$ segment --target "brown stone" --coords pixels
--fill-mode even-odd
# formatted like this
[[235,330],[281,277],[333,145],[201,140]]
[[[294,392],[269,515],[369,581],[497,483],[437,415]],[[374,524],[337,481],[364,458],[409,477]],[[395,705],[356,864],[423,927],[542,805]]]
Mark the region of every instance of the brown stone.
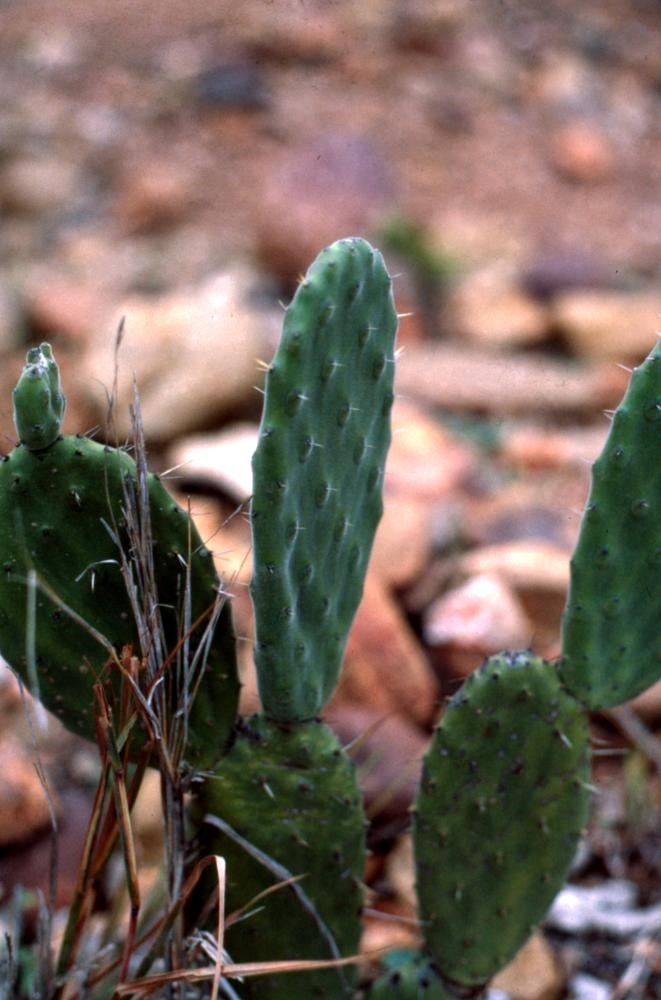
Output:
[[474,469],[477,461],[476,453],[470,446],[454,437],[420,407],[406,399],[397,399],[393,408],[392,421],[392,441],[386,465],[385,486],[386,498],[404,496],[422,501],[438,501],[450,494],[463,482]]
[[492,982],[493,988],[502,990],[513,1000],[559,1000],[564,995],[565,979],[553,952],[540,932],[535,932],[505,969],[498,973]]
[[511,268],[500,265],[490,267],[467,276],[457,288],[451,298],[450,305],[455,321],[457,332],[473,343],[490,350],[501,350],[529,346],[544,341],[550,332],[548,310],[519,286],[516,276]]
[[85,358],[79,380],[97,409],[98,420],[103,424],[107,416],[107,392],[113,384],[115,335],[120,319],[124,317],[124,336],[119,353],[118,395],[115,410],[115,429],[120,440],[130,434],[129,408],[133,395],[133,376],[138,381],[145,434],[148,442],[163,442],[212,424],[224,412],[253,395],[260,378],[257,359],[263,356],[270,327],[281,321],[276,311],[261,313],[250,302],[257,283],[251,272],[236,269],[212,277],[199,287],[179,291],[155,298],[135,296],[124,302],[109,321],[102,325]]
[[430,510],[428,502],[406,497],[394,496],[386,498],[384,513],[377,529],[369,564],[370,570],[390,589],[400,589],[414,582],[425,567],[430,552]]
[[[0,744],[0,847],[5,849],[8,845],[24,841],[50,826],[50,814],[46,794],[39,779],[32,756],[17,743],[5,738]],[[50,789],[51,797],[55,793]]]
[[639,363],[655,346],[661,306],[661,294],[657,291],[645,291],[634,293],[601,290],[597,291],[574,291],[558,296],[554,305],[554,324],[575,353],[586,358],[609,359],[619,362]]
[[575,121],[563,125],[553,130],[550,137],[549,152],[551,163],[562,176],[572,181],[584,183],[595,183],[610,179],[615,171],[616,162],[614,150],[608,138],[601,130],[587,122]]
[[349,703],[367,706],[376,711],[386,714],[393,712],[421,725],[427,725],[434,714],[438,694],[437,685],[424,653],[396,603],[374,574],[369,573],[366,579],[363,597],[349,635],[343,671],[333,703]]
[[583,413],[617,405],[628,382],[627,375],[610,364],[606,369],[592,366],[581,369],[574,364],[545,357],[528,355],[512,356],[488,355],[477,349],[439,343],[418,348],[411,346],[399,359],[396,380],[397,391],[406,397],[451,410],[485,412],[500,415],[543,413],[552,414]]
[[115,209],[120,224],[125,231],[134,234],[149,234],[164,231],[183,221],[190,210],[194,186],[193,179],[189,174],[171,163],[158,160],[133,165],[121,179]]
[[65,341],[78,348],[85,348],[96,332],[106,316],[109,305],[108,298],[97,282],[93,284],[77,275],[51,272],[35,275],[26,285],[23,292],[23,307],[26,318],[35,336],[51,340]]
[[400,715],[393,714],[385,715],[369,706],[333,701],[324,714],[325,720],[347,749],[358,769],[358,779],[364,797],[366,813],[371,823],[370,839],[372,843],[391,838],[409,825],[409,813],[417,788],[423,755],[428,745],[428,738],[418,727]]

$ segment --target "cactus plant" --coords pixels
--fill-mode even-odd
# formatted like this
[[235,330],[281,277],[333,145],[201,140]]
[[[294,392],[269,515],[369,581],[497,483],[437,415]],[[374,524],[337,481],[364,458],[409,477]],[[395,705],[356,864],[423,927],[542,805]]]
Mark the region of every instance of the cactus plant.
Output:
[[[384,465],[390,438],[389,414],[393,398],[395,314],[388,276],[381,256],[362,240],[345,240],[325,249],[309,270],[286,313],[281,343],[266,376],[264,408],[258,446],[253,460],[254,486],[251,513],[255,567],[252,586],[256,631],[255,660],[264,715],[247,721],[215,775],[202,782],[197,793],[196,816],[219,814],[235,831],[293,875],[305,875],[300,884],[271,894],[260,914],[229,929],[226,943],[236,961],[299,957],[332,958],[357,952],[360,929],[360,889],[364,860],[364,821],[353,768],[331,732],[316,718],[336,685],[349,627],[358,604],[376,526],[381,515]],[[228,861],[228,900],[231,909],[280,879],[211,824],[200,825],[201,850],[224,854]],[[351,970],[340,968],[301,975],[296,985],[302,996],[349,996],[354,977]],[[254,981],[250,995],[275,999],[292,996],[288,977],[270,976]],[[301,904],[300,892],[313,904],[313,912]]]
[[[228,610],[223,609],[190,721],[189,758],[205,765],[195,777],[190,818],[196,856],[220,852],[227,860],[227,902],[230,912],[259,901],[227,928],[226,945],[234,961],[346,957],[357,952],[364,825],[353,766],[319,716],[337,683],[346,637],[359,597],[379,515],[393,390],[395,316],[388,277],[380,255],[362,240],[352,239],[329,246],[313,264],[287,310],[282,341],[267,374],[251,511],[255,565],[252,589],[256,628],[255,658],[263,713],[235,721],[237,687]],[[559,663],[546,662],[527,650],[492,656],[449,701],[430,744],[414,810],[414,841],[423,946],[420,953],[393,966],[367,990],[371,1000],[454,1000],[480,997],[491,975],[514,955],[563,883],[586,817],[589,798],[588,712],[627,699],[661,676],[654,621],[659,598],[658,553],[647,527],[661,499],[656,479],[661,372],[661,345],[635,372],[593,474],[592,488],[573,560]],[[35,666],[43,699],[67,725],[89,736],[92,718],[89,679],[105,667],[106,651],[93,636],[103,635],[111,646],[139,642],[118,568],[118,549],[131,543],[124,526],[129,491],[140,488],[140,472],[126,452],[59,435],[65,402],[50,348],[32,349],[14,397],[20,444],[0,465],[0,533],[4,573],[0,581],[0,650],[25,678]],[[168,644],[180,636],[182,596],[191,580],[192,622],[203,619],[220,585],[193,526],[152,476],[148,488],[155,572]],[[340,965],[286,976],[271,974],[245,980],[238,988],[244,998],[347,997],[354,995],[355,974]]]
[[592,485],[577,544],[572,560],[570,586],[563,622],[561,676],[579,700],[593,708],[610,707],[632,698],[657,680],[661,671],[661,651],[659,645],[658,610],[661,603],[661,549],[654,540],[653,525],[661,506],[661,478],[658,473],[661,420],[661,351],[658,346],[635,371],[623,400],[613,416],[611,429],[605,446],[592,471]]
[[[203,544],[187,513],[177,505],[158,478],[150,473],[147,480],[148,504],[136,513],[150,521],[154,580],[158,599],[157,608],[145,608],[145,615],[153,624],[150,634],[140,634],[122,570],[122,558],[135,542],[127,530],[127,512],[139,488],[137,464],[128,453],[80,436],[60,436],[65,400],[59,386],[59,372],[48,344],[28,351],[27,362],[14,392],[14,413],[20,444],[0,462],[0,536],[2,540],[0,584],[0,653],[49,708],[73,731],[92,740],[95,736],[92,684],[102,676],[116,697],[121,685],[121,673],[109,654],[130,644],[135,654],[151,662],[154,677],[169,652],[179,649],[165,676],[175,707],[188,685],[199,688],[190,713],[189,760],[196,765],[212,764],[220,755],[235,721],[238,687],[228,605],[219,607],[215,635],[205,664],[202,635],[221,588],[209,550]],[[192,630],[184,650],[178,643],[186,622]],[[138,599],[155,599],[143,592]]]
[[[493,657],[465,682],[446,708],[426,756],[414,814],[414,839],[419,902],[425,945],[417,966],[409,962],[375,982],[369,1000],[414,1000],[422,995],[459,997],[467,988],[474,997],[499,968],[512,958],[561,887],[578,841],[588,806],[588,709],[604,709],[630,698],[661,677],[655,625],[660,597],[656,547],[650,544],[647,515],[658,507],[659,405],[661,398],[661,342],[634,372],[603,449],[593,468],[592,486],[571,565],[570,587],[563,619],[562,655],[555,665],[523,652]],[[424,991],[415,970],[420,966],[437,977],[424,974]]]

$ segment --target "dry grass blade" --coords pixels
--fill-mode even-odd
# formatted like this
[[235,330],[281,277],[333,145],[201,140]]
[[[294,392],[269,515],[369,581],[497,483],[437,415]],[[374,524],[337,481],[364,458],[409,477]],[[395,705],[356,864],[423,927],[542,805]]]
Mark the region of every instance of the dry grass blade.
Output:
[[[249,963],[237,964],[228,963],[221,966],[222,977],[241,978],[267,975],[314,971],[344,967],[362,962],[366,955],[357,955],[339,959],[317,960],[299,960]],[[206,968],[182,970],[146,976],[129,984],[123,984],[116,989],[113,995],[113,1000],[128,997],[147,998],[165,985],[176,982],[195,983],[213,981],[218,967],[215,964]],[[368,953],[370,957],[377,957],[389,949],[385,947]]]

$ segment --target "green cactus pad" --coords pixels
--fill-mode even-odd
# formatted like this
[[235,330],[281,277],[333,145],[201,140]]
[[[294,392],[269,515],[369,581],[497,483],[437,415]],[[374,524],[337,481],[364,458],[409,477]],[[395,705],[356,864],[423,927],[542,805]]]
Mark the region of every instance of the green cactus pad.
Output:
[[577,701],[565,692],[552,665],[524,651],[491,657],[448,703],[425,760],[415,814],[414,835],[419,905],[427,949],[446,979],[470,986],[482,984],[511,959],[544,914],[564,880],[584,824],[588,805],[588,723]]
[[255,657],[264,712],[280,722],[315,718],[330,696],[337,681],[349,628],[362,593],[363,580],[376,528],[382,512],[383,473],[390,436],[389,414],[393,398],[395,315],[389,279],[381,255],[362,239],[347,239],[331,245],[315,260],[286,312],[281,343],[266,376],[264,409],[259,442],[253,461],[254,491],[251,511],[255,569],[252,588],[256,625]]
[[434,964],[423,956],[415,956],[401,965],[386,972],[370,986],[366,1000],[459,1000],[458,996],[449,992],[444,986]]
[[[353,767],[330,730],[320,722],[300,723],[288,730],[259,716],[246,721],[214,777],[204,779],[199,786],[192,813],[202,855],[219,853],[227,860],[227,912],[243,907],[265,888],[283,881],[212,824],[202,822],[205,814],[217,815],[256,849],[265,853],[293,876],[304,876],[295,886],[282,888],[261,899],[249,916],[227,929],[225,944],[234,962],[304,959],[324,960],[355,955],[359,948],[361,897],[360,885],[364,863],[364,820]],[[291,1000],[292,996],[337,998],[350,995],[356,977],[352,965],[337,969],[251,978],[244,988],[246,995],[273,1000]],[[313,917],[296,894],[300,889],[315,907],[319,920]]]
[[661,342],[633,373],[627,392],[615,414],[604,449],[593,466],[591,490],[572,561],[569,594],[563,618],[561,673],[568,688],[590,708],[601,709],[627,701],[661,678],[661,650],[659,622],[661,603],[661,538],[658,531],[661,514]]
[[20,440],[25,446],[33,450],[43,449],[53,444],[59,435],[66,405],[66,400],[60,386],[58,367],[54,359],[50,345],[43,342],[39,347],[28,351],[26,364],[13,392],[14,408],[14,420]]
[[[85,737],[94,738],[92,686],[108,660],[108,651],[40,589],[36,593],[36,620],[32,638],[28,626],[26,581],[30,571],[76,614],[109,641],[118,652],[128,643],[140,653],[135,621],[120,568],[118,547],[106,527],[117,526],[125,552],[130,546],[123,530],[126,482],[136,483],[136,464],[128,454],[82,437],[63,437],[44,450],[30,450],[21,444],[0,462],[0,653],[30,687],[29,643],[34,639],[34,661],[41,700],[69,729]],[[157,477],[149,475],[149,498],[156,580],[168,650],[177,646],[188,566],[190,570],[191,623],[196,621],[214,603],[219,585],[211,554],[203,545],[186,512],[177,505]],[[221,612],[205,674],[192,710],[188,759],[203,766],[218,759],[235,720],[238,689],[229,604]],[[116,667],[103,673],[116,693],[121,679]],[[168,671],[166,683],[177,686],[175,665]],[[190,638],[193,650],[204,625]]]

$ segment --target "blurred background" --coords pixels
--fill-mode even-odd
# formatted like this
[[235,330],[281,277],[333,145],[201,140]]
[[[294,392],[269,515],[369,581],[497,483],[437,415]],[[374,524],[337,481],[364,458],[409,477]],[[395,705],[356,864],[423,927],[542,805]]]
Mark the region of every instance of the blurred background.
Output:
[[[485,656],[504,648],[527,648],[556,657],[570,558],[594,460],[609,428],[603,412],[616,405],[627,383],[627,370],[650,351],[661,325],[661,6],[657,0],[529,0],[246,0],[244,4],[130,0],[1,0],[0,5],[0,451],[14,447],[10,396],[28,347],[46,339],[54,345],[69,401],[65,431],[104,434],[121,318],[114,440],[126,440],[132,376],[138,377],[150,461],[182,501],[191,494],[196,521],[235,597],[237,628],[250,638],[249,533],[246,518],[232,516],[251,493],[250,463],[261,405],[259,361],[272,357],[285,305],[300,277],[321,247],[342,236],[365,235],[385,253],[402,319],[394,443],[386,478],[386,510],[348,650],[344,679],[327,717],[347,742],[366,732],[360,763],[374,850],[367,876],[377,911],[413,916],[407,813],[422,751],[443,703]],[[597,759],[595,816],[575,880],[589,891],[620,886],[619,912],[640,919],[628,936],[598,923],[600,898],[578,929],[558,921],[533,940],[526,967],[503,984],[512,1000],[567,996],[605,998],[630,970],[637,940],[661,902],[657,725],[661,725],[661,692],[654,688],[623,713],[594,718],[595,739],[609,754]],[[0,708],[0,894],[8,898],[17,879],[37,886],[47,873],[48,812],[34,772],[19,693],[6,673]],[[94,751],[51,725],[43,745],[64,830],[60,899],[68,899],[96,766]],[[158,787],[137,815],[145,868],[158,864]],[[416,942],[411,926],[373,917],[366,924],[366,948]],[[641,997],[661,997],[661,953],[650,946]],[[246,712],[256,708],[249,640],[242,645]]]

